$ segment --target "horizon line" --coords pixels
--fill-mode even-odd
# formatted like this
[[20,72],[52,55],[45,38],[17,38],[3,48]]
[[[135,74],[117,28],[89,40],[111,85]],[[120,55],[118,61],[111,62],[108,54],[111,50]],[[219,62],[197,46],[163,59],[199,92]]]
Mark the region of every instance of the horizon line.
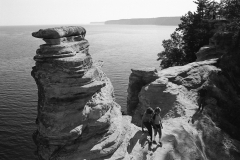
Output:
[[74,23],[70,24],[18,24],[4,25],[0,25],[0,27],[6,27],[10,26],[8,27],[15,26],[43,26],[50,25],[48,26],[59,25],[64,25],[62,26],[69,25],[85,25],[93,23],[104,23],[108,21],[116,20],[120,20],[133,19],[143,19],[158,18],[164,18],[179,17],[183,17],[181,16],[171,16],[167,17],[169,16],[166,16],[162,17],[157,17],[141,18],[130,18],[120,19],[116,19],[101,21],[92,21],[87,23],[83,23],[73,24]]

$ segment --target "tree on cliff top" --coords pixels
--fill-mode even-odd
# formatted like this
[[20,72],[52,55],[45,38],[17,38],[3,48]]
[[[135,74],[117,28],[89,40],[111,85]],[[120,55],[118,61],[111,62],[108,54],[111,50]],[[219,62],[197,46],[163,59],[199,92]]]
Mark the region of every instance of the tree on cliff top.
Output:
[[[158,54],[158,60],[161,60],[160,67],[165,68],[177,65],[184,65],[188,63],[192,62],[196,60],[196,56],[195,54],[202,46],[207,45],[212,35],[210,31],[212,29],[207,20],[205,20],[210,18],[210,12],[214,10],[216,11],[218,6],[216,2],[209,2],[209,0],[197,0],[193,2],[197,4],[197,11],[193,13],[189,11],[188,13],[181,17],[181,22],[175,32],[171,35],[171,39],[163,40],[162,44],[165,50]],[[175,44],[181,42],[181,44],[177,45]],[[174,37],[178,37],[177,39]]]
[[161,60],[161,65],[164,69],[166,67],[164,66],[169,66],[184,65],[185,63],[185,54],[182,48],[182,37],[179,33],[175,31],[175,32],[171,34],[171,39],[165,40],[163,40],[162,45],[165,49],[165,50],[159,53],[158,54],[158,60]]
[[[224,27],[224,31],[232,33],[233,37],[232,38],[232,42],[230,47],[229,50],[228,56],[235,56],[235,58],[233,58],[233,62],[234,61],[240,58],[240,0],[222,0],[221,5],[222,5],[220,9],[221,14],[229,21],[227,25]],[[239,65],[240,61],[239,59],[238,63]]]
[[232,21],[232,20],[236,19],[240,19],[240,1],[238,0],[222,0],[221,4],[222,6],[221,10],[224,15],[227,19]]
[[[224,30],[233,34],[232,39],[231,46],[229,46],[229,50],[227,54],[223,56],[220,60],[225,61],[231,61],[231,63],[223,63],[225,64],[221,66],[222,69],[229,73],[231,72],[233,73],[235,77],[240,78],[239,69],[240,71],[240,1],[238,0],[226,0],[222,1],[222,6],[221,11],[229,21],[229,23],[225,26]],[[240,95],[240,82],[238,91]]]

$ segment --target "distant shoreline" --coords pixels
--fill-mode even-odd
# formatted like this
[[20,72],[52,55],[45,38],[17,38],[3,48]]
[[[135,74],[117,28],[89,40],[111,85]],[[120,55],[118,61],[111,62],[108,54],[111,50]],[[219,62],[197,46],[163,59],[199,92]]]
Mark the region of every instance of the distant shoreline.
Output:
[[[109,25],[113,24],[128,25],[177,25],[181,23],[180,17],[158,17],[156,18],[138,18],[128,19],[112,20],[105,21],[104,25],[105,24]],[[93,23],[95,22],[90,22]],[[96,21],[95,24],[97,23]]]
[[105,24],[105,22],[90,22],[90,24]]

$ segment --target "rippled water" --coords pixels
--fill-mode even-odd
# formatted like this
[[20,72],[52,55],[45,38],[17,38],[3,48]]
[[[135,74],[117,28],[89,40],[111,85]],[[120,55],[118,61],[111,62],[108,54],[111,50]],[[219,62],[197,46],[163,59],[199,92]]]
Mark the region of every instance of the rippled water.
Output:
[[[37,112],[37,87],[33,79],[30,74],[32,65],[34,67],[34,62],[32,59],[38,46],[44,41],[32,37],[31,32],[39,30],[41,28],[46,28],[51,26],[16,26],[12,27],[0,27],[0,160],[31,160],[36,159],[34,152],[36,149],[31,136],[33,132],[36,128],[35,124],[35,120]],[[158,67],[160,63],[156,61],[158,52],[162,50],[161,43],[163,39],[167,39],[177,26],[161,26],[145,25],[141,26],[133,25],[83,25],[87,31],[86,38],[90,44],[90,53],[95,61],[100,60],[104,60],[104,65],[103,70],[111,80],[115,89],[116,101],[121,105],[123,109],[126,108],[127,89],[129,76],[131,72],[131,68],[142,67]]]

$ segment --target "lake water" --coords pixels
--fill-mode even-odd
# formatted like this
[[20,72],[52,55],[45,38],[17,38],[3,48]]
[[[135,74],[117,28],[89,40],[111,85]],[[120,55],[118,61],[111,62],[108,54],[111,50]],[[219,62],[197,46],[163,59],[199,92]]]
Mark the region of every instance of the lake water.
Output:
[[[43,41],[32,37],[31,33],[40,29],[46,28],[55,26],[16,26],[12,27],[0,27],[0,160],[30,160],[37,159],[33,152],[37,149],[32,140],[32,133],[36,129],[35,120],[37,112],[37,87],[34,80],[30,75],[31,69],[35,62],[32,59],[36,52],[36,50]],[[122,106],[123,110],[126,108],[127,89],[131,68],[148,67],[159,67],[159,63],[157,60],[157,53],[163,50],[161,44],[163,39],[168,39],[177,26],[132,25],[81,25],[87,29],[86,39],[90,42],[90,49],[89,51],[92,56],[94,61],[100,60],[104,61],[103,69],[107,76],[110,78],[115,90],[116,101]]]

